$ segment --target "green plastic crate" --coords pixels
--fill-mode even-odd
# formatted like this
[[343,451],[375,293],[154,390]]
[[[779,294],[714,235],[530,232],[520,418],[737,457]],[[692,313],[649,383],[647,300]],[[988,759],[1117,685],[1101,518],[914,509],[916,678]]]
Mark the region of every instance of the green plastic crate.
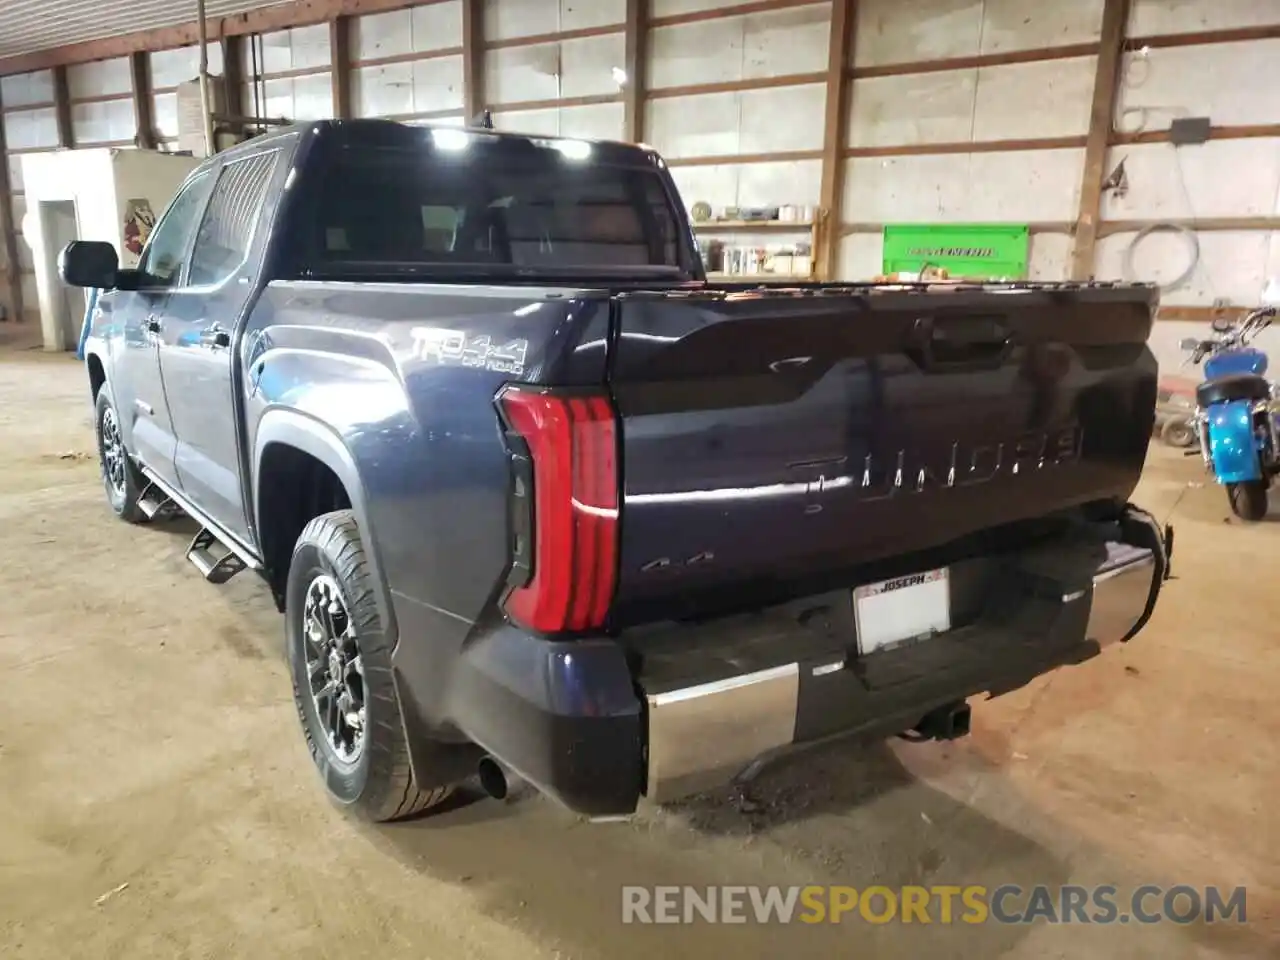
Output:
[[884,226],[883,231],[883,272],[887,274],[902,272],[918,272],[927,264],[948,270],[952,276],[977,277],[987,279],[1027,279],[1030,229],[1026,225],[984,224],[909,224]]

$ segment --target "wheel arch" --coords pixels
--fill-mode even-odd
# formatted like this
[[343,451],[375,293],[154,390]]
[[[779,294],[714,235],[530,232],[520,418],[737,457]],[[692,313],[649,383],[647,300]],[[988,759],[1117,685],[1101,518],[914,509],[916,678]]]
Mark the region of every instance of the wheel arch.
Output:
[[270,465],[270,453],[275,448],[287,448],[310,458],[330,471],[344,490],[348,503],[355,516],[375,587],[375,596],[385,631],[394,644],[398,636],[395,615],[369,512],[367,498],[355,458],[340,436],[328,426],[312,417],[294,410],[276,408],[267,411],[257,425],[252,462],[252,481],[254,522],[260,546],[265,554],[264,535],[267,523],[262,516],[264,464]]

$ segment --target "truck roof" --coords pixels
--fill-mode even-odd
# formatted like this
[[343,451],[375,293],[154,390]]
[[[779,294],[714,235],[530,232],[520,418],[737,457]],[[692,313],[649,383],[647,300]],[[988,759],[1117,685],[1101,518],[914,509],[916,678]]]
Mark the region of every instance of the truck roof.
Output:
[[344,120],[332,119],[299,121],[274,128],[270,131],[223,151],[219,155],[231,156],[258,148],[276,139],[298,134],[305,136],[335,136],[352,145],[385,146],[411,146],[433,130],[456,130],[469,132],[490,140],[528,143],[533,141],[578,142],[588,143],[602,152],[601,158],[615,163],[652,164],[658,160],[657,154],[649,147],[615,140],[553,136],[468,126],[464,127],[445,124],[410,124],[386,119],[361,118]]

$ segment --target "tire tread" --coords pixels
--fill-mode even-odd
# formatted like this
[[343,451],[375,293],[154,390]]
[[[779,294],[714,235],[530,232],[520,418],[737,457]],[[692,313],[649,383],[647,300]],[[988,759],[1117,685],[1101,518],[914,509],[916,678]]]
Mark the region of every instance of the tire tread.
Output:
[[[379,612],[359,528],[352,510],[341,510],[319,516],[310,521],[300,534],[295,551],[307,545],[313,546],[329,560],[346,595],[351,618],[355,621],[366,678],[383,675],[386,681],[366,684],[366,697],[374,717],[379,718],[366,732],[365,750],[369,752],[367,782],[359,798],[351,805],[363,816],[375,822],[387,822],[415,816],[443,802],[454,790],[449,785],[420,790],[413,774],[399,703],[391,680],[390,649]],[[324,745],[315,743],[303,707],[302,692],[295,672],[293,679],[295,699],[311,751],[327,749]]]

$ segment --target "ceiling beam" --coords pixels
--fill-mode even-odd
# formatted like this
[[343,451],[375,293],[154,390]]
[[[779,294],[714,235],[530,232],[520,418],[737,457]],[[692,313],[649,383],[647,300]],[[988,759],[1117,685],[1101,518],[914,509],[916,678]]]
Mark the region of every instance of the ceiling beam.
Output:
[[[228,37],[270,32],[325,23],[342,16],[355,16],[427,5],[448,0],[293,0],[293,2],[251,11],[241,14],[208,20],[208,38],[212,41]],[[28,72],[129,55],[136,52],[161,50],[192,45],[198,42],[198,26],[194,20],[186,23],[97,39],[0,59],[0,76]]]
[[624,54],[623,68],[627,75],[623,90],[624,117],[623,140],[634,143],[644,141],[644,108],[646,99],[647,75],[647,52],[649,9],[649,0],[626,0]]
[[826,83],[824,131],[819,205],[822,212],[814,256],[817,279],[827,280],[834,277],[841,231],[844,176],[847,163],[844,158],[851,87],[850,61],[856,32],[857,0],[832,0],[831,22]]
[[1118,86],[1126,30],[1130,8],[1130,0],[1105,0],[1099,52],[1097,59],[1089,130],[1086,140],[1078,213],[1072,253],[1071,278],[1078,281],[1088,280],[1094,274],[1103,185],[1106,174],[1105,165],[1113,133]]

